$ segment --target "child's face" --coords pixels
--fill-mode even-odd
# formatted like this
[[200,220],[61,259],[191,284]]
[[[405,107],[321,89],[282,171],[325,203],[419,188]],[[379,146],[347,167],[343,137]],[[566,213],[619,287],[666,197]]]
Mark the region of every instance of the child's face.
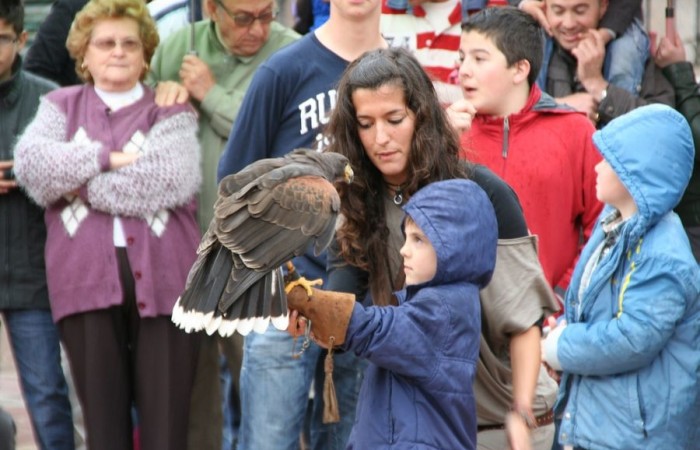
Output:
[[596,29],[603,14],[605,13],[607,5],[607,0],[546,0],[546,5],[545,12],[547,20],[550,25],[553,37],[564,50],[571,51],[576,47],[589,29]]
[[411,220],[407,220],[405,226],[406,242],[400,250],[400,253],[404,260],[404,270],[406,278],[406,285],[414,285],[424,283],[433,279],[436,273],[437,265],[437,255],[431,243],[418,226]]
[[460,60],[459,77],[464,97],[476,108],[478,114],[494,116],[505,116],[510,114],[512,94],[519,78],[517,64],[509,67],[505,56],[495,45],[490,38],[476,31],[462,32],[459,52]]
[[26,39],[26,33],[24,32],[17,36],[11,24],[8,24],[4,19],[0,19],[0,81],[4,81],[10,78],[12,74],[11,72],[13,63],[18,53],[24,46]]
[[599,201],[610,205],[624,213],[629,210],[631,205],[634,205],[634,200],[615,172],[607,161],[603,158],[595,167],[595,171],[597,175],[596,180],[596,194]]

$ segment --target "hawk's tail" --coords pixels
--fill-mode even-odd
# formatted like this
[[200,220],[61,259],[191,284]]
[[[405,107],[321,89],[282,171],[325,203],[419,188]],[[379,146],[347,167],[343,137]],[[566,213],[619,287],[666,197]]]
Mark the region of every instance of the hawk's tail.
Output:
[[218,242],[213,244],[212,248],[205,254],[199,255],[206,260],[196,262],[191,270],[195,271],[188,276],[189,282],[173,308],[172,321],[187,332],[201,331],[206,328],[218,313],[218,304],[230,277],[233,264],[231,253]]
[[221,324],[217,326],[219,333],[223,336],[230,336],[235,330],[244,336],[253,331],[260,333],[265,332],[270,324],[280,330],[286,330],[289,321],[286,296],[284,289],[284,283],[281,269],[279,268],[266,274],[250,286],[243,294],[231,299],[226,297],[234,295],[226,289],[219,304],[219,312],[221,316]]

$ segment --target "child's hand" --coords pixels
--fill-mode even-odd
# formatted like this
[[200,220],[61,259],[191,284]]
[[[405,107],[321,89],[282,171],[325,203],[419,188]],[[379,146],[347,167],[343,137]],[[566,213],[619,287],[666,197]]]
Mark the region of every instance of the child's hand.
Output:
[[578,111],[583,112],[589,117],[589,119],[595,123],[597,118],[597,108],[598,104],[591,94],[585,92],[570,94],[569,96],[558,98],[556,99],[557,103],[563,103],[573,108]]
[[547,325],[548,331],[546,336],[541,341],[541,361],[551,378],[559,382],[561,373],[557,372],[561,369],[558,361],[552,361],[552,358],[556,360],[556,343],[567,324],[566,320],[557,321],[554,316],[550,316],[547,320]]
[[519,8],[529,14],[537,20],[543,28],[547,34],[551,36],[551,28],[547,20],[545,13],[545,2],[538,0],[524,0],[519,4]]
[[447,108],[446,113],[447,111],[448,120],[450,124],[458,133],[462,133],[470,128],[473,119],[477,111],[476,110],[472,103],[465,99],[459,99]]
[[306,330],[307,320],[302,316],[301,316],[297,310],[291,310],[289,313],[289,322],[288,326],[287,331],[292,337],[296,338],[304,335]]

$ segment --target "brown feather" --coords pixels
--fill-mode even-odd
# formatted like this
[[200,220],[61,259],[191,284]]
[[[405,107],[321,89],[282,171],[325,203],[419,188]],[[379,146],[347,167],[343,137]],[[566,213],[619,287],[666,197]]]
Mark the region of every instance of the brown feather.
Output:
[[[232,324],[238,319],[278,317],[281,309],[286,313],[286,297],[271,292],[276,284],[270,276],[271,272],[295,257],[302,255],[313,246],[314,254],[319,255],[332,241],[341,201],[332,183],[352,173],[347,170],[347,159],[337,154],[323,154],[308,150],[297,150],[284,157],[257,161],[236,174],[225,177],[219,185],[219,197],[214,206],[214,218],[200,245],[198,258],[187,279],[192,280],[195,273],[213,265],[206,263],[214,246],[218,242],[230,252],[231,275],[215,284],[221,291],[217,292],[199,293],[196,286],[188,286],[193,292],[187,292],[188,304],[196,304],[197,295],[219,298],[217,317],[219,321],[192,326],[189,318],[199,319],[202,314],[182,308],[188,317],[187,328],[215,330],[221,322],[219,314],[223,314],[228,324]],[[241,320],[246,324],[237,329],[241,332],[250,332],[250,321]],[[225,332],[232,332],[229,325]],[[198,280],[207,278],[198,275]]]

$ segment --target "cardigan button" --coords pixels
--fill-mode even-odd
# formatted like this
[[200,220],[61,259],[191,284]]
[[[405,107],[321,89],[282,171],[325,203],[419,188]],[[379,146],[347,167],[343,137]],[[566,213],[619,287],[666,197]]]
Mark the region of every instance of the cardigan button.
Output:
[[128,237],[126,241],[128,245],[133,245],[135,240],[133,237]]
[[146,307],[145,303],[141,302],[138,302],[138,306],[137,304],[139,310],[144,310]]
[[142,273],[139,271],[135,271],[134,273],[134,277],[136,280],[140,280],[142,277]]

